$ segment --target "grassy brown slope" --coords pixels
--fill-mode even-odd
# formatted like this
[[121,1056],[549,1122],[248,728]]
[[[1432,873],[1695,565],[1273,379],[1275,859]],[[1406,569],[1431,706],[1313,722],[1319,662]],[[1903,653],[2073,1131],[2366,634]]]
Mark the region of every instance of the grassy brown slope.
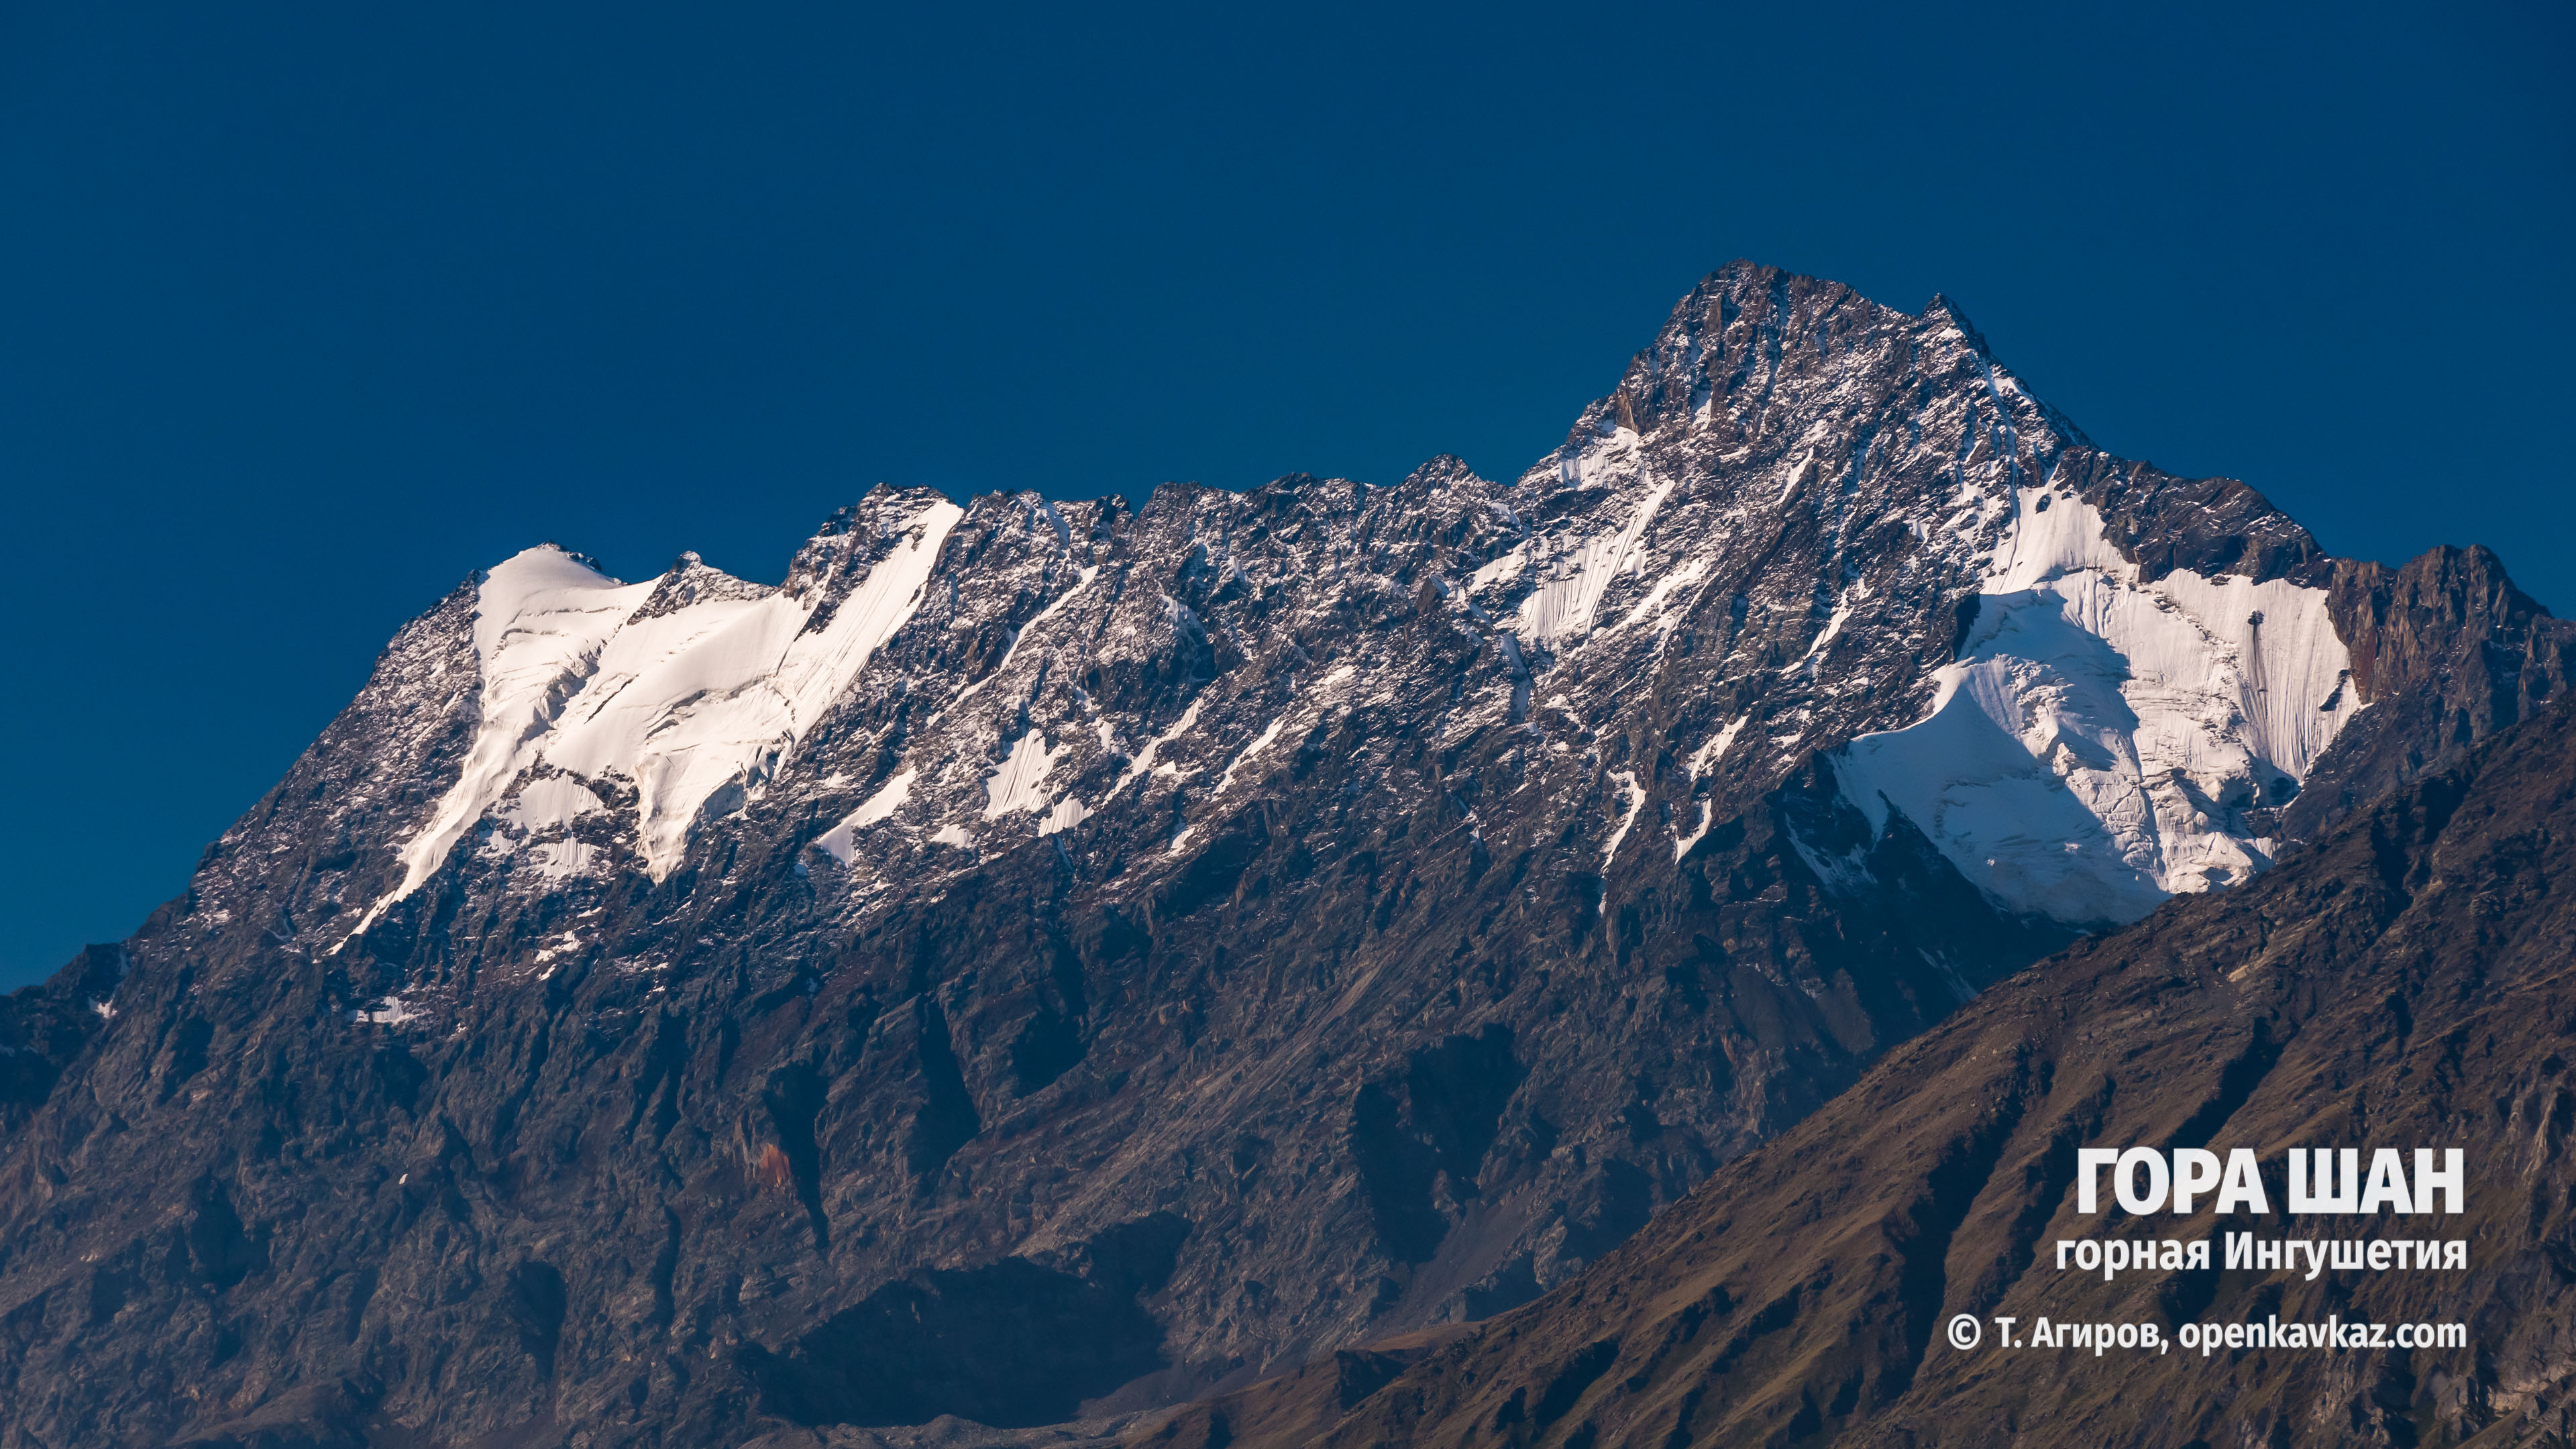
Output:
[[[2077,947],[1987,993],[1780,1139],[1733,1164],[1575,1282],[1427,1359],[1363,1402],[1318,1442],[1336,1445],[2251,1444],[2443,1443],[2525,1419],[2576,1360],[2576,1261],[2567,1137],[2576,1120],[2576,969],[2576,711],[2550,710],[2350,819],[2311,851],[2236,892],[2176,901],[2134,929]],[[2053,1268],[2053,1240],[2115,1234],[2194,1239],[2248,1227],[2265,1236],[2358,1236],[2381,1219],[2289,1219],[2279,1170],[2290,1146],[2464,1146],[2469,1176],[2466,1216],[2384,1220],[2390,1235],[2470,1239],[2469,1273],[2137,1273],[2112,1282]],[[1948,1348],[1940,1326],[1956,1312],[2081,1321],[2235,1321],[2265,1317],[2468,1323],[2468,1352],[2142,1354]],[[2251,1146],[2266,1163],[2275,1217],[2078,1217],[2069,1185],[2079,1145]]]
[[1236,1391],[1181,1406],[1147,1419],[1120,1441],[1130,1449],[1300,1449],[1328,1431],[1360,1403],[1428,1354],[1475,1331],[1471,1325],[1448,1325],[1341,1350]]

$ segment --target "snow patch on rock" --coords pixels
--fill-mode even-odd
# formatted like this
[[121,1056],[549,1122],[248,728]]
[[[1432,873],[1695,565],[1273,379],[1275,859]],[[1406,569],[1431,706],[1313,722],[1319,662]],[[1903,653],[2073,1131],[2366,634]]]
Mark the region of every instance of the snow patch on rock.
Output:
[[1202,694],[1191,702],[1172,726],[1154,737],[1129,762],[1127,767],[1104,798],[1104,803],[1118,794],[1131,781],[1155,773],[1179,773],[1172,765],[1158,763],[1158,755],[1163,747],[1189,732],[1195,725],[1206,696]]
[[1077,798],[1069,795],[1057,803],[1040,824],[1037,835],[1044,837],[1069,829],[1089,818],[1092,812]]
[[1015,811],[1040,809],[1049,803],[1044,782],[1052,772],[1057,758],[1070,750],[1070,744],[1049,748],[1040,729],[1032,728],[1013,743],[1000,769],[985,781],[987,800],[983,813],[987,819]]
[[1509,578],[1535,584],[1516,606],[1518,632],[1536,645],[1579,644],[1591,635],[1602,599],[1619,575],[1639,570],[1646,558],[1645,534],[1674,488],[1672,480],[1656,480],[1644,465],[1636,432],[1623,428],[1561,465],[1559,482],[1577,488],[1604,486],[1622,475],[1642,486],[1618,531],[1554,531],[1527,539],[1474,572],[1471,588],[1489,587]]
[[853,858],[856,832],[888,818],[908,800],[917,774],[916,770],[907,768],[896,775],[828,832],[816,840],[815,845],[845,867]]
[[1264,730],[1226,767],[1210,798],[1221,797],[1226,793],[1239,769],[1276,740],[1285,722],[1284,716],[1271,719]]
[[1633,771],[1619,771],[1608,777],[1620,783],[1624,794],[1624,806],[1618,823],[1605,844],[1601,869],[1605,875],[1616,858],[1619,849],[1647,800],[1647,792]]

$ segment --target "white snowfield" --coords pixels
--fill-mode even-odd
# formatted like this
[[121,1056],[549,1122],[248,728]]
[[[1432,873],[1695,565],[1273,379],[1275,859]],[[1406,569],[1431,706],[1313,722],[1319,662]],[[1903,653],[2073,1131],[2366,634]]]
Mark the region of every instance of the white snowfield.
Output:
[[1938,671],[1932,712],[1917,724],[1852,740],[1835,764],[1844,791],[1884,831],[1891,807],[1913,822],[1968,877],[2011,908],[2080,924],[2133,922],[2169,895],[2239,882],[2269,863],[2273,843],[2229,823],[2245,807],[2282,800],[2360,707],[2347,683],[2350,660],[2327,615],[2325,590],[2180,571],[2148,584],[2105,538],[2103,518],[2080,500],[2042,487],[2019,489],[2017,518],[1981,592],[1979,615],[1955,662]]
[[[404,881],[368,911],[352,936],[429,879],[459,840],[535,770],[500,816],[519,829],[563,825],[601,801],[583,782],[622,782],[636,791],[634,830],[648,873],[659,881],[681,861],[691,827],[703,813],[726,813],[758,790],[918,606],[943,543],[964,510],[939,499],[886,526],[897,541],[816,630],[807,627],[823,600],[822,589],[758,591],[741,585],[652,617],[639,616],[657,583],[622,584],[551,544],[526,550],[491,570],[479,588],[474,640],[482,675],[479,728],[459,779],[401,851]],[[539,865],[555,874],[588,861],[589,850],[542,852]]]
[[[1529,499],[1607,489],[1602,506],[1567,510],[1474,571],[1454,601],[1480,622],[1491,617],[1506,655],[1595,653],[1576,677],[1620,678],[1706,598],[1711,562],[1737,537],[1775,534],[1791,516],[1828,516],[1811,500],[1829,483],[1849,490],[1895,452],[1918,466],[1938,433],[1958,492],[1900,521],[1925,550],[1980,578],[1980,611],[1956,661],[1936,672],[1930,714],[1907,727],[1861,735],[1829,756],[1844,792],[1883,833],[1899,811],[1976,885],[2008,908],[2087,926],[2136,920],[2169,895],[2236,883],[2269,864],[2275,844],[2248,825],[2248,810],[2282,804],[2361,705],[2321,588],[2178,571],[2149,583],[2110,541],[2102,514],[2053,477],[2035,481],[2019,438],[2050,425],[2021,387],[1950,326],[1929,336],[1926,369],[1974,366],[1983,394],[1936,397],[1910,430],[1863,442],[1829,477],[1817,464],[1837,443],[1818,403],[1813,448],[1785,450],[1772,477],[1712,475],[1724,513],[1712,524],[1671,481],[1677,467],[1735,464],[1741,451],[1674,464],[1709,413],[1643,440],[1625,417],[1599,416],[1596,432],[1532,469],[1515,492]],[[1851,685],[1827,671],[1834,647],[1870,599],[1870,584],[1855,576],[1834,597],[1803,652],[1779,671],[1832,697]],[[1765,750],[1767,774],[1794,763],[1809,711],[1799,708],[1743,747]],[[1678,861],[1714,824],[1707,800],[1685,804],[1666,825]],[[1578,687],[1549,706],[1595,724],[1621,707],[1615,695]],[[1711,772],[1737,744],[1739,717],[1689,756],[1690,785]],[[1633,808],[1608,812],[1601,827],[1605,873],[1635,818]],[[1757,582],[1745,584],[1753,608],[1776,607]]]
[[[1463,508],[1484,532],[1426,577],[1486,665],[1439,725],[1445,737],[1518,730],[1525,808],[1584,812],[1584,860],[1604,881],[1600,909],[1668,845],[1677,866],[1733,811],[1822,748],[1844,793],[1882,834],[1903,818],[2000,905],[2085,926],[2136,920],[2170,894],[2235,883],[2271,861],[2258,810],[2285,802],[2360,704],[2321,589],[2182,571],[2148,582],[2109,540],[2104,517],[2053,474],[2071,437],[2032,453],[2019,440],[2057,425],[1953,327],[1924,331],[1894,313],[1880,335],[1793,400],[1803,430],[1779,434],[1748,464],[1761,403],[1719,436],[1712,403],[1645,421],[1611,404],[1513,487]],[[968,849],[1052,837],[1070,861],[1084,822],[1135,790],[1174,804],[1170,855],[1206,839],[1327,715],[1425,687],[1363,656],[1309,658],[1294,623],[1335,607],[1335,593],[1395,587],[1352,561],[1371,545],[1348,519],[1250,544],[1256,582],[1229,540],[1239,510],[1214,493],[1188,507],[1189,568],[1249,589],[1290,588],[1272,676],[1204,681],[1176,716],[1107,716],[1076,681],[1090,664],[1137,663],[1213,627],[1177,597],[1127,582],[1130,560],[1083,554],[1061,512],[1030,493],[958,505],[922,493],[878,513],[874,566],[829,553],[859,538],[820,539],[822,568],[786,589],[762,589],[690,563],[664,580],[626,586],[549,545],[496,566],[478,590],[479,725],[456,783],[401,846],[402,880],[356,927],[422,886],[467,838],[539,887],[628,858],[599,829],[613,814],[655,881],[677,869],[699,824],[761,796],[891,637],[919,614],[945,631],[1008,630],[998,662],[970,683],[942,670],[887,685],[930,711],[899,738],[889,775],[853,810],[835,768],[813,796],[841,814],[797,866],[836,866],[859,897],[900,883],[924,843]],[[1943,604],[1972,584],[1981,607],[1921,720],[1890,730],[1945,642],[1889,608],[1889,583],[1930,568]],[[1975,380],[1924,393],[1903,425],[1846,437],[1855,409],[1879,406],[1870,368],[1921,346],[1923,376]],[[981,540],[1018,534],[1004,561],[931,581],[943,545],[961,525]],[[1651,700],[1674,770],[1608,748]],[[1836,570],[1772,562],[1794,526]]]

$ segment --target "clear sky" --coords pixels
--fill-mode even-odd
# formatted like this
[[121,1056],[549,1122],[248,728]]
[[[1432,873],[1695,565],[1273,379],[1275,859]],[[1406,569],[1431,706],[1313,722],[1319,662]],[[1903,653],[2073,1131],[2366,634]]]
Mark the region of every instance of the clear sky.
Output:
[[0,849],[0,987],[38,978],[180,891],[202,846],[261,794],[361,682],[383,640],[478,567],[550,537],[642,578],[690,547],[737,574],[772,581],[819,519],[876,481],[1084,497],[1183,478],[1240,488],[1292,470],[1392,481],[1438,451],[1508,478],[1556,442],[1699,276],[1737,255],[1842,280],[1909,311],[1947,292],[2021,376],[2109,448],[2179,471],[2246,478],[2342,554],[2399,560],[2438,542],[2489,542],[2544,603],[2576,608],[2576,489],[2565,443],[2576,339],[2576,11],[2562,3],[2389,6],[1456,6],[482,6],[0,6],[0,484],[12,553]]

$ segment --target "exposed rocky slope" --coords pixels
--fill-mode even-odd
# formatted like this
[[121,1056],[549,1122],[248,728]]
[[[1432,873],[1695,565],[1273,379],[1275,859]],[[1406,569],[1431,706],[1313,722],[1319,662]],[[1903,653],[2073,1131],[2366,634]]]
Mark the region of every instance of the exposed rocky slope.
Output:
[[772,589],[687,559],[629,586],[548,545],[480,574],[392,641],[367,688],[139,934],[0,1008],[8,1068],[0,1190],[0,1446],[415,1435],[413,1442],[727,1443],[775,1424],[1038,1423],[1180,1399],[1350,1344],[1499,1312],[1569,1279],[1722,1164],[1779,1133],[1984,987],[2071,939],[2264,869],[2316,822],[2439,762],[2563,689],[2569,637],[2473,552],[2385,571],[2336,562],[2249,488],[2109,458],[2019,386],[1946,303],[1907,316],[1830,284],[1737,263],[1704,281],[1560,448],[1509,487],[1438,459],[1393,488],[1296,476],[1243,495],[1167,485],[1144,507],[880,490],[833,517]]
[[[1780,1139],[1740,1159],[1575,1282],[1374,1389],[1331,1432],[1264,1438],[1287,1382],[1194,1410],[1150,1438],[1173,1445],[1218,1443],[1229,1411],[1250,1429],[1237,1444],[1759,1445],[2138,1445],[2556,1444],[2576,1367],[2576,1167],[2570,1159],[2569,1025],[2576,1020],[2576,711],[2556,709],[2347,818],[2313,850],[2241,890],[2179,902],[2114,938],[2085,942],[1981,996]],[[2466,1323],[2469,1347],[2445,1350],[2088,1351],[1949,1347],[1940,1327],[1957,1312],[2083,1323],[2291,1322]],[[2468,1239],[2468,1272],[2270,1270],[2142,1271],[2116,1277],[2054,1268],[2055,1239],[2200,1239],[2230,1231],[2268,1237]],[[2274,1216],[2219,1215],[2206,1191],[2192,1215],[2079,1212],[2075,1149],[2091,1145],[2252,1148],[2265,1167]],[[2462,1215],[2286,1216],[2285,1150],[2322,1144],[2465,1149]]]

